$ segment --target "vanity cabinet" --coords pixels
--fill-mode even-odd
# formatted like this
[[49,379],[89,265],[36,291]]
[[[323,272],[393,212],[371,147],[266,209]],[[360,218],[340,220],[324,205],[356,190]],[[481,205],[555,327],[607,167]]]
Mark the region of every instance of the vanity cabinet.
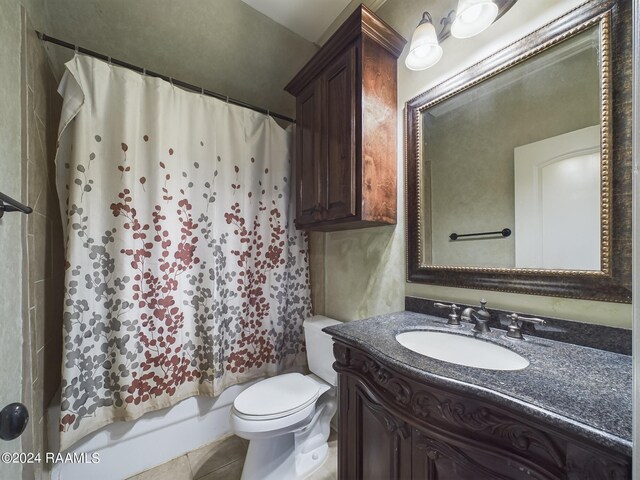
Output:
[[298,229],[326,231],[396,224],[397,100],[397,76],[396,63],[406,41],[364,6],[360,6],[284,89],[296,97],[296,161],[295,166],[297,211],[296,224]]
[[520,412],[471,395],[426,383],[397,372],[383,362],[353,346],[337,341],[334,345],[335,369],[338,373],[339,395],[339,419],[338,464],[339,478],[344,480],[377,479],[483,480],[487,479],[622,480],[631,479],[631,458],[611,448],[607,448],[557,427],[545,423],[542,415]]

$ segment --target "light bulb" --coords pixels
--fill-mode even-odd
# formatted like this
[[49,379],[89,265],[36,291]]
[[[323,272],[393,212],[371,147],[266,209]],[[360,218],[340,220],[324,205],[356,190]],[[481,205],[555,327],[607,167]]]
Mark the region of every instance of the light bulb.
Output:
[[492,24],[498,15],[498,6],[491,0],[459,0],[455,18],[451,28],[451,33],[454,37],[461,38],[467,38],[472,37],[482,32]]
[[413,34],[408,55],[405,61],[406,67],[412,70],[424,70],[436,64],[440,59],[443,53],[438,41],[437,35],[430,16],[428,12],[425,12],[420,23]]

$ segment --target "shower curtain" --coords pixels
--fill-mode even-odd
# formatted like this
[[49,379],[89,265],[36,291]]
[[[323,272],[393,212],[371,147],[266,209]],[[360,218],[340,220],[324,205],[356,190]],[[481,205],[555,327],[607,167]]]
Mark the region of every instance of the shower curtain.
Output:
[[59,89],[64,98],[56,162],[57,182],[65,228],[66,258],[60,434],[62,451],[90,432],[116,420],[132,420],[149,411],[165,408],[193,395],[216,396],[232,385],[305,363],[302,321],[311,314],[306,238],[294,229],[290,195],[291,131],[284,131],[271,117],[181,89],[163,81],[78,54],[68,64]]

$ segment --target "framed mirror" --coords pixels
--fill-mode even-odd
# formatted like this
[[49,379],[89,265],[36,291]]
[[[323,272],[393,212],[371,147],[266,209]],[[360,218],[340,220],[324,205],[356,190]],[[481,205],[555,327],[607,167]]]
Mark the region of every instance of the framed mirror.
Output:
[[631,2],[620,0],[590,1],[406,103],[407,139],[407,205],[417,206],[407,211],[407,241],[408,281],[423,283],[625,303],[631,302],[631,91]]

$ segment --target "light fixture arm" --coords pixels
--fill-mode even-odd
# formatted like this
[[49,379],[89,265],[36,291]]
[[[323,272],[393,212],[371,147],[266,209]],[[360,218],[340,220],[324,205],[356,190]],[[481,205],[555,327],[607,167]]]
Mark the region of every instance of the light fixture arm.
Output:
[[422,18],[418,25],[418,26],[422,25],[426,23],[430,23],[433,24],[433,22],[431,14],[427,11],[426,10],[423,14]]
[[438,35],[438,40],[440,43],[450,36],[451,26],[455,18],[455,10],[451,10],[447,15],[440,20],[442,27]]

